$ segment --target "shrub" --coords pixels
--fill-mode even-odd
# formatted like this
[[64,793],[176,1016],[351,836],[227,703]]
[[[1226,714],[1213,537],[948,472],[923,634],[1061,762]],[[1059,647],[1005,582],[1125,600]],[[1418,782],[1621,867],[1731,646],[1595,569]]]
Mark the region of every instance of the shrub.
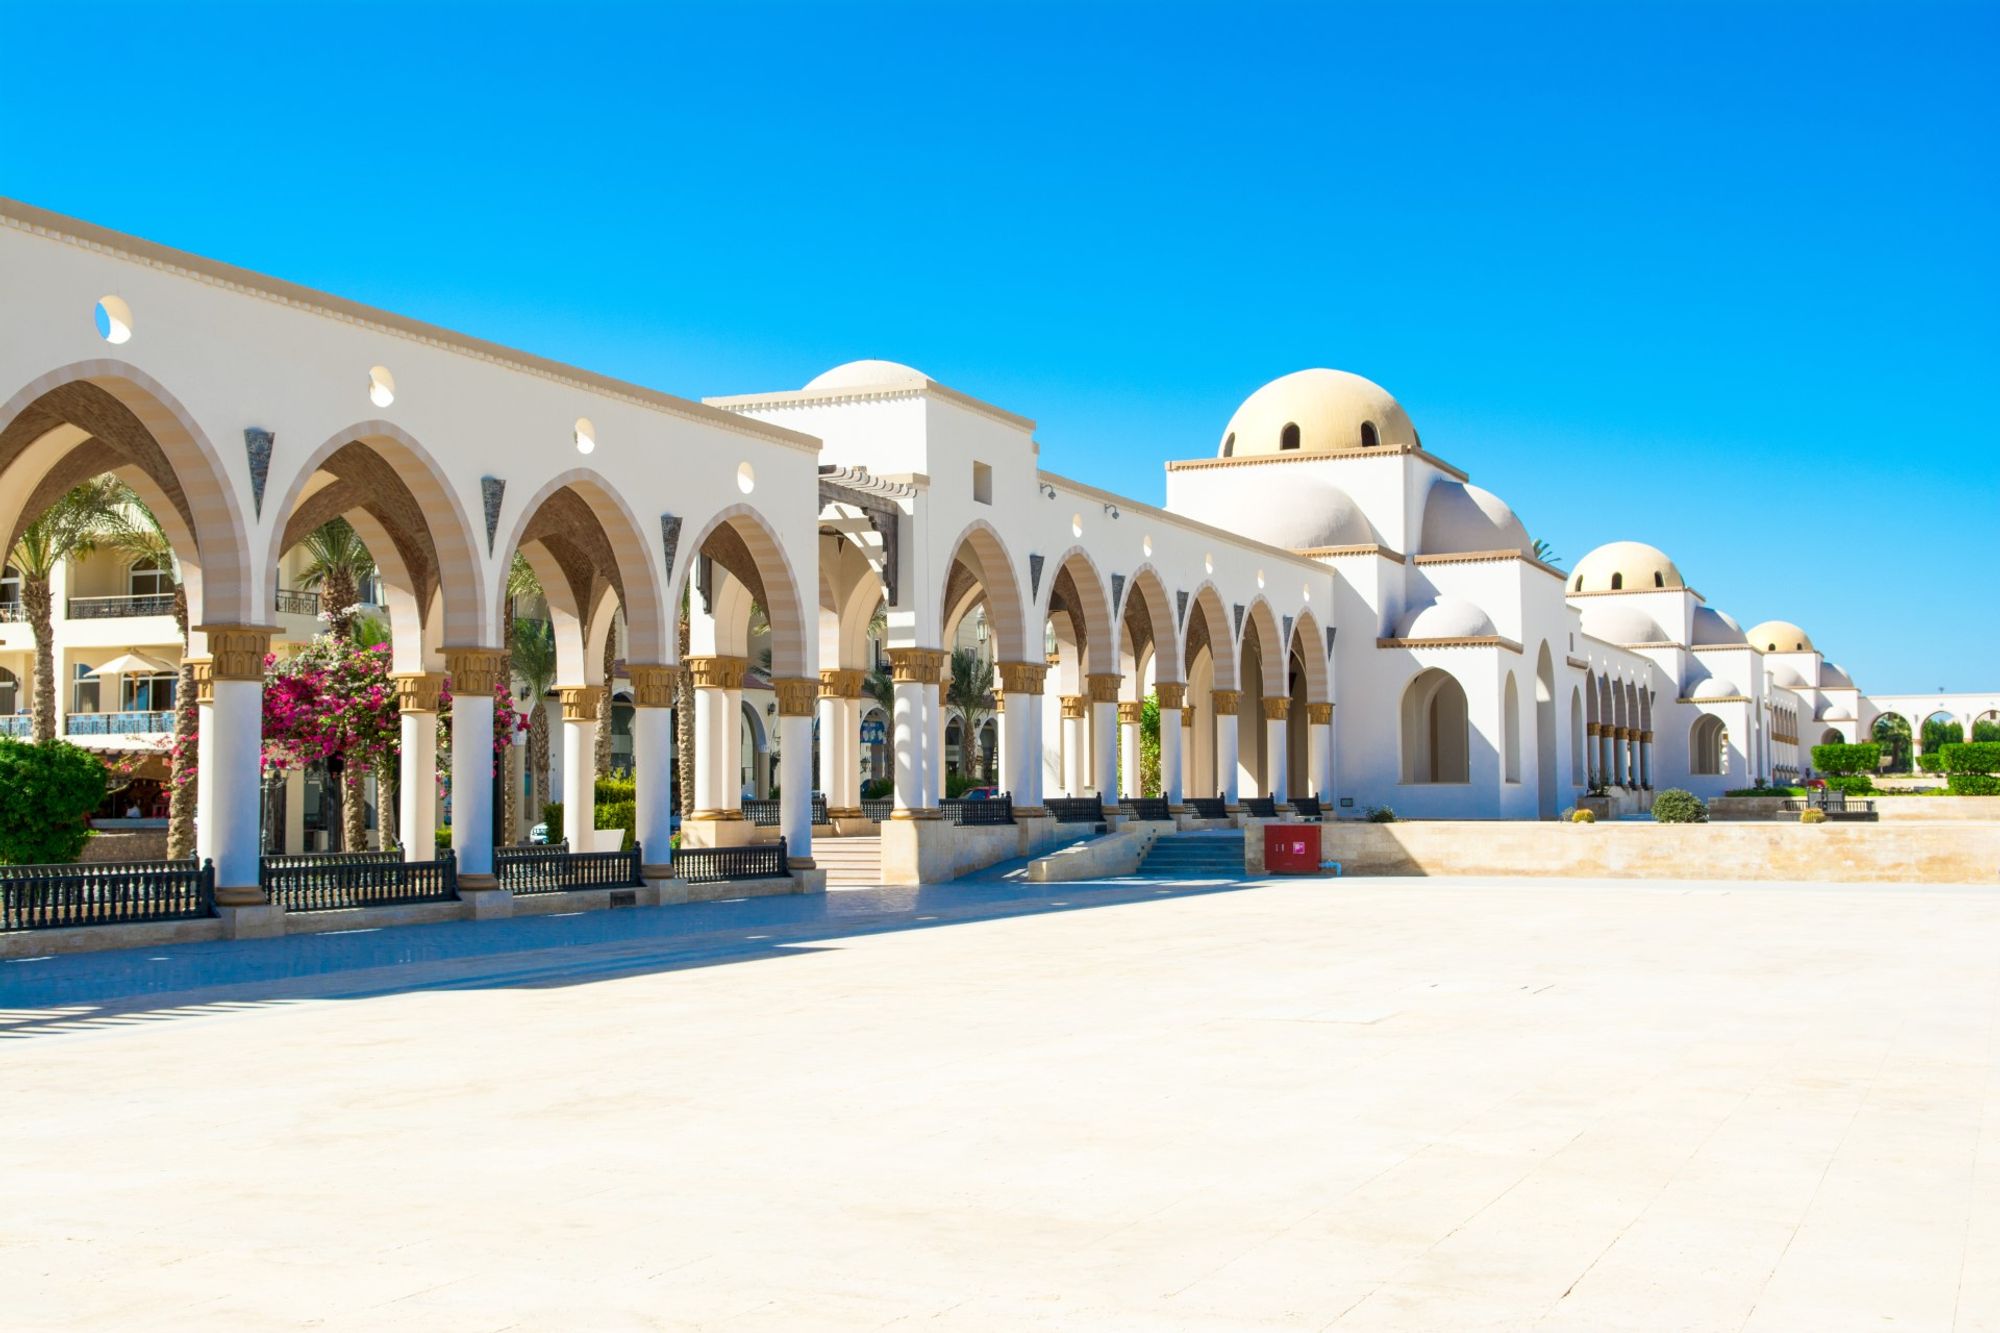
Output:
[[1943,756],[1935,751],[1917,755],[1916,761],[1921,771],[1928,773],[1937,773],[1943,771]]
[[893,778],[878,778],[865,781],[861,788],[861,798],[870,800],[887,798],[893,795]]
[[[594,806],[594,824],[597,829],[623,829],[625,833],[622,847],[629,850],[636,836],[636,802],[628,796],[625,800],[601,801]],[[548,841],[551,845],[565,840],[564,805],[560,802],[553,802],[543,806],[543,817],[547,827]]]
[[441,824],[434,830],[434,845],[437,852],[441,854],[451,848],[452,844],[451,838],[452,832],[449,824]]
[[37,744],[0,737],[0,864],[66,863],[76,861],[90,835],[87,816],[104,798],[107,780],[102,760],[94,753],[60,740]]
[[1398,822],[1398,817],[1391,807],[1383,805],[1372,807],[1368,810],[1365,818],[1367,822],[1380,823],[1387,823]]
[[1842,792],[1848,795],[1866,795],[1876,791],[1871,777],[1866,772],[1846,775],[1830,775],[1824,779],[1825,785],[1828,789]]
[[1576,808],[1569,817],[1571,823],[1591,824],[1597,821],[1594,812],[1587,808]]
[[981,779],[956,773],[949,773],[946,778],[946,796],[950,799],[957,799],[967,791],[975,787],[986,785]]
[[1879,769],[1882,745],[1872,742],[1853,744],[1842,743],[1816,745],[1811,749],[1812,763],[1821,773],[1838,775],[1869,774]]
[[1708,813],[1705,803],[1686,790],[1677,788],[1669,788],[1658,793],[1653,800],[1652,813],[1656,822],[1671,823],[1695,823],[1707,821]]
[[544,804],[542,811],[542,818],[547,830],[547,840],[551,845],[563,840],[563,805],[560,801]]
[[1794,786],[1778,786],[1766,785],[1729,790],[1724,793],[1727,797],[1772,797],[1795,798],[1804,796],[1807,788]]
[[1800,812],[1799,822],[1806,825],[1821,824],[1827,822],[1827,816],[1824,810],[1808,808]]
[[1940,750],[1943,771],[1949,774],[1993,774],[2000,771],[2000,743],[1987,742],[1945,744]]
[[2000,776],[1977,773],[1952,773],[1948,779],[1949,794],[1965,796],[1989,796],[2000,795]]
[[636,801],[636,780],[628,778],[608,777],[598,777],[595,782],[595,801],[598,806]]

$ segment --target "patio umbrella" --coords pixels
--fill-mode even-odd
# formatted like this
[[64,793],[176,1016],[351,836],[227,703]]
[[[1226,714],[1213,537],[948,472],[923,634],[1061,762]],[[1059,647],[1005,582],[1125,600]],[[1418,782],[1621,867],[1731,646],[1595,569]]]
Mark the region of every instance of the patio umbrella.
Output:
[[175,666],[137,652],[127,652],[117,656],[87,673],[91,677],[137,674],[141,675],[170,674],[176,670]]

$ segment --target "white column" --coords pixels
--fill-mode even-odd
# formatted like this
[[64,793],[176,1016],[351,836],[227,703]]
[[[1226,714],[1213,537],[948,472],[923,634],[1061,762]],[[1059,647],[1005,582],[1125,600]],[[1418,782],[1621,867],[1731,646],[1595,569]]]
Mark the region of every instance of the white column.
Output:
[[800,868],[812,867],[811,760],[813,696],[818,684],[815,680],[804,679],[778,683],[794,685],[798,691],[793,710],[789,713],[781,691],[779,726],[779,776],[780,831],[785,840],[789,865]]
[[[1181,760],[1180,779],[1182,798],[1184,803],[1196,778],[1197,767],[1196,763],[1197,749],[1196,724],[1199,720],[1192,709],[1184,707],[1181,711],[1181,724],[1179,746]],[[1194,792],[1193,795],[1206,795],[1206,792]]]
[[699,686],[694,690],[695,704],[694,740],[696,749],[694,770],[695,788],[693,795],[694,810],[706,812],[727,808],[724,799],[726,756],[722,753],[724,745],[718,720],[727,704],[726,691],[710,687]]
[[694,812],[713,818],[714,812],[741,810],[741,686],[748,664],[745,658],[717,655],[690,656],[684,664],[694,682],[695,708],[694,742],[696,747]]
[[846,799],[841,775],[854,764],[847,748],[854,741],[844,724],[844,700],[838,693],[839,671],[822,671],[816,704],[819,737],[817,775],[817,789],[825,795],[829,810],[842,808]]
[[1085,737],[1087,785],[1092,787],[1105,805],[1116,807],[1118,791],[1118,750],[1119,722],[1117,696],[1122,677],[1115,673],[1092,673],[1086,677],[1086,693],[1090,700],[1084,732]]
[[927,681],[923,688],[925,719],[925,761],[928,789],[932,798],[929,804],[936,806],[947,792],[948,762],[945,740],[946,721],[941,684],[935,681]]
[[561,686],[558,691],[562,704],[563,783],[562,788],[564,834],[572,852],[595,852],[595,753],[598,706],[603,690],[602,686]]
[[398,782],[399,826],[405,861],[427,861],[437,858],[435,839],[437,823],[437,757],[436,753],[438,688],[442,683],[442,676],[421,674],[396,676],[400,705],[400,756]]
[[500,656],[499,650],[485,649],[446,650],[453,691],[451,729],[452,842],[462,882],[467,876],[490,876],[493,872],[494,681]]
[[1083,696],[1061,696],[1061,703],[1061,770],[1064,796],[1072,798],[1081,796],[1087,784],[1088,759],[1087,716],[1088,699]]
[[1183,806],[1185,797],[1183,788],[1184,774],[1183,763],[1187,746],[1186,731],[1182,723],[1185,685],[1179,682],[1156,682],[1156,689],[1160,702],[1160,763],[1161,795],[1168,803],[1170,808]]
[[863,700],[857,695],[844,697],[840,700],[839,723],[843,737],[844,762],[838,773],[838,803],[843,809],[859,809],[863,747],[860,742],[859,731],[864,713]]
[[1142,702],[1122,700],[1118,706],[1119,720],[1120,794],[1125,797],[1138,798],[1143,796],[1142,753]]
[[935,784],[929,766],[931,720],[928,711],[928,679],[935,650],[912,648],[889,650],[894,682],[893,749],[895,809],[914,810],[936,808]]
[[632,718],[633,764],[636,802],[634,836],[639,846],[643,865],[665,869],[671,861],[672,790],[675,767],[675,729],[673,705],[678,667],[632,663],[627,666],[634,706]]
[[[282,840],[278,845],[283,852],[296,853],[304,850],[304,832],[305,774],[303,768],[293,766],[285,772],[285,823]],[[433,788],[433,813],[435,809],[435,793]]]
[[[218,903],[225,906],[249,906],[264,902],[260,882],[261,753],[262,695],[260,650],[257,661],[259,679],[235,679],[212,675],[206,699],[199,704],[197,799],[201,816],[197,826],[197,860],[213,860]],[[215,671],[220,656],[203,665]]]
[[1267,770],[1263,781],[1264,793],[1281,804],[1289,799],[1289,732],[1286,714],[1290,702],[1289,698],[1266,699],[1266,716],[1265,721]]
[[1216,716],[1215,740],[1216,760],[1216,776],[1227,806],[1234,807],[1240,804],[1241,791],[1239,767],[1239,728],[1236,714],[1240,701],[1240,691],[1213,690],[1211,695]]
[[1310,780],[1314,788],[1311,794],[1317,797],[1325,807],[1333,807],[1336,803],[1332,770],[1333,747],[1331,718],[1333,706],[1329,703],[1308,703],[1309,766]]

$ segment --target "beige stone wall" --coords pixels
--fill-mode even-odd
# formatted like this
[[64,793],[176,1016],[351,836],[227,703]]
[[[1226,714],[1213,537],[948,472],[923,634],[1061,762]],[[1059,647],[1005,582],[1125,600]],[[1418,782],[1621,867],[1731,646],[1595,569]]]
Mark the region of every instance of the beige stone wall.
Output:
[[1350,875],[1470,875],[1663,879],[1993,884],[2000,879],[2000,823],[1739,823],[1675,825],[1640,822],[1592,825],[1441,821],[1388,824],[1342,823],[1326,827],[1324,853]]
[[885,820],[881,825],[881,879],[884,884],[915,884],[940,882],[1017,857],[1031,856],[1052,846],[1056,839],[1056,824],[1052,818],[1018,818],[1014,825],[982,826],[959,826],[942,819],[918,820]]

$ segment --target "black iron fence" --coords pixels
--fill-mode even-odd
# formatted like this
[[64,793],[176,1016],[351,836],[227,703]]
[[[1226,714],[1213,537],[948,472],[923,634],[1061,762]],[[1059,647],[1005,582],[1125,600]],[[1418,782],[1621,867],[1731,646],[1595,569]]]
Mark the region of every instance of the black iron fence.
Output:
[[317,591],[281,589],[276,592],[275,609],[280,613],[310,616],[318,616],[320,608],[320,595]]
[[118,862],[0,867],[0,930],[29,930],[204,918],[214,915],[214,872],[212,862],[176,861]]
[[1228,817],[1226,799],[1219,795],[1215,797],[1201,797],[1189,798],[1187,803],[1197,818],[1208,820],[1222,820]]
[[894,806],[893,798],[872,798],[861,800],[859,804],[863,815],[874,822],[880,823],[890,819]]
[[1274,797],[1245,797],[1242,802],[1246,815],[1256,818],[1277,818],[1277,813]]
[[78,620],[171,614],[173,606],[173,595],[134,595],[67,598],[67,619]]
[[781,837],[774,842],[763,842],[731,847],[703,848],[682,848],[673,855],[673,869],[675,877],[689,883],[697,883],[785,877],[789,875],[785,838]]
[[455,853],[448,849],[435,861],[408,861],[396,850],[264,856],[260,865],[260,884],[269,900],[290,911],[311,912],[453,900],[457,898],[457,867]]
[[1099,796],[1074,798],[1051,798],[1046,801],[1046,805],[1058,823],[1093,823],[1102,822],[1104,818],[1103,803]]
[[[752,823],[761,827],[779,827],[782,821],[782,807],[780,798],[748,798],[740,802],[744,817]],[[827,803],[823,795],[815,794],[810,799],[810,819],[813,824],[826,824],[829,820]]]
[[941,801],[943,816],[948,822],[963,826],[998,826],[1015,824],[1011,795],[1000,795],[991,798],[977,799],[954,798]]
[[1134,819],[1146,821],[1166,821],[1172,818],[1167,800],[1162,797],[1124,798],[1122,805],[1126,812]]
[[644,883],[641,871],[641,847],[636,843],[628,850],[580,853],[570,851],[566,843],[499,847],[494,850],[495,874],[501,888],[517,894],[553,893],[578,889],[638,887]]

